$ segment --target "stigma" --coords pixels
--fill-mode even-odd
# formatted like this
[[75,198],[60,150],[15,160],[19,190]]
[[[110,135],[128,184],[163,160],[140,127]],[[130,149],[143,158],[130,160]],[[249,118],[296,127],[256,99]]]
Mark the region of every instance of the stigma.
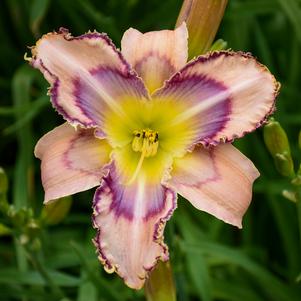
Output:
[[158,137],[158,132],[148,129],[145,129],[141,130],[135,130],[133,133],[134,137],[132,143],[132,149],[136,152],[140,152],[142,153],[144,158],[155,156],[157,152],[159,143]]

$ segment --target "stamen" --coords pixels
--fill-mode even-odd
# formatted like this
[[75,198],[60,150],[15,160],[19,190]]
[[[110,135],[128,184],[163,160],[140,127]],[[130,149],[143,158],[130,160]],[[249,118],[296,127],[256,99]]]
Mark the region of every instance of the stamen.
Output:
[[144,153],[146,158],[149,157],[156,155],[159,143],[158,138],[158,133],[152,130],[148,129],[144,130],[136,130],[133,132],[134,138],[132,143],[132,147],[135,152],[140,152]]
[[141,152],[141,155],[136,168],[133,175],[127,184],[128,185],[132,183],[136,178],[142,166],[142,164],[145,158],[155,156],[157,152],[159,143],[158,137],[159,139],[158,133],[149,129],[145,129],[147,130],[135,130],[133,133],[134,136],[132,144],[132,149],[136,152]]

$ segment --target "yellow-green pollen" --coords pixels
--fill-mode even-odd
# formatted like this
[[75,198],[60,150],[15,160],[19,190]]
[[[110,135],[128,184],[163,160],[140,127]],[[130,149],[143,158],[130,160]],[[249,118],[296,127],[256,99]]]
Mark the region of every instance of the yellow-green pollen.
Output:
[[127,184],[131,184],[136,178],[142,166],[142,164],[145,158],[151,157],[156,155],[158,149],[159,143],[158,137],[159,138],[158,132],[148,129],[145,129],[141,130],[135,130],[133,133],[132,149],[136,152],[141,152],[141,155],[138,163],[134,173],[132,177]]

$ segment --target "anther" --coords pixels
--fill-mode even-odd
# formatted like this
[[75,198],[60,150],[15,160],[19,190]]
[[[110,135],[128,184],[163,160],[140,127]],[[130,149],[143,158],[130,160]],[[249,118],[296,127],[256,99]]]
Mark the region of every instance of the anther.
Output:
[[132,147],[135,152],[140,152],[144,153],[144,158],[150,157],[156,155],[159,143],[158,137],[159,139],[158,133],[152,130],[148,129],[144,129],[142,130],[136,130],[133,132],[134,138],[133,137]]
[[159,139],[158,133],[149,129],[145,129],[147,130],[135,130],[133,133],[132,149],[136,152],[141,152],[141,155],[136,168],[131,178],[126,185],[130,185],[136,178],[142,166],[142,164],[145,158],[155,156],[157,152],[159,143],[158,137]]

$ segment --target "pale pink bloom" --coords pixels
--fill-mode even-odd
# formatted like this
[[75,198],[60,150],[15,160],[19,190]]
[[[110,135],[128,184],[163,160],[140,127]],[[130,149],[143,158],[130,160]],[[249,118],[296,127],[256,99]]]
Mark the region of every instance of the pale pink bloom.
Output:
[[40,70],[51,85],[50,92],[52,106],[68,121],[42,137],[35,148],[35,155],[42,160],[42,180],[45,191],[45,202],[98,186],[93,200],[93,223],[98,232],[94,241],[101,261],[108,272],[116,271],[130,287],[138,289],[142,287],[149,271],[153,268],[158,260],[168,260],[168,249],[163,240],[163,233],[166,221],[170,218],[177,205],[177,193],[189,200],[192,205],[240,228],[242,219],[252,197],[252,183],[260,175],[251,161],[229,143],[262,125],[273,111],[279,85],[269,71],[249,54],[240,52],[222,51],[200,56],[187,63],[187,30],[185,24],[175,29],[144,33],[131,28],[125,32],[121,42],[121,51],[117,50],[107,35],[94,32],[73,38],[65,29],[43,36],[32,50],[31,65]]

